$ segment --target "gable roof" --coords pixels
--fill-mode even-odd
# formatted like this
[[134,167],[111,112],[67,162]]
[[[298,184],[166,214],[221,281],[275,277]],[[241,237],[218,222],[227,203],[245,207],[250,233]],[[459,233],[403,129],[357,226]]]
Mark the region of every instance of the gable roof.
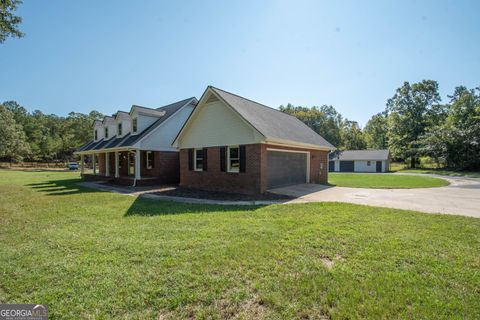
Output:
[[289,141],[298,143],[315,145],[330,149],[335,149],[335,147],[297,118],[287,114],[278,110],[215,87],[210,86],[206,89],[211,90],[257,130],[268,140],[276,140]]
[[329,160],[344,160],[348,161],[359,160],[389,160],[389,150],[385,149],[380,150],[353,150],[337,151],[329,153]]
[[[110,140],[104,141],[104,139],[97,142],[92,141],[81,147],[76,152],[82,152],[94,150],[115,148],[126,147],[132,147],[141,140],[147,135],[154,130],[184,106],[188,103],[196,103],[197,101],[195,97],[191,97],[171,104],[160,107],[155,109],[147,108],[151,110],[161,111],[163,115],[155,121],[155,122],[138,134],[132,135],[129,133],[124,136],[119,138],[117,137]],[[148,109],[144,107],[140,107],[140,108]]]

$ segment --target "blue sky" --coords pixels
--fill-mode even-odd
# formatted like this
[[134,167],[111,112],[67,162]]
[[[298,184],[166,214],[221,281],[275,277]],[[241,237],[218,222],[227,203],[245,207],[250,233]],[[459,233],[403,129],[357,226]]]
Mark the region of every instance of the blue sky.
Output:
[[132,104],[156,107],[191,96],[200,97],[207,85],[213,85],[274,107],[288,103],[307,106],[331,104],[344,116],[364,125],[371,115],[383,110],[386,101],[404,81],[416,82],[425,79],[438,80],[444,101],[456,85],[480,86],[480,18],[480,1],[112,1],[43,1],[25,0],[17,12],[25,19],[21,28],[27,35],[21,39],[9,39],[0,46],[0,101],[15,100],[30,110],[39,109],[46,113],[65,115],[70,111],[87,112],[94,109],[109,115],[120,109],[128,110]]

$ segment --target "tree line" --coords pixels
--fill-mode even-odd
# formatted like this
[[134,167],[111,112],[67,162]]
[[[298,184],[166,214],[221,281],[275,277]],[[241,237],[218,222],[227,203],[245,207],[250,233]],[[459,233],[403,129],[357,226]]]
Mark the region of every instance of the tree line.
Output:
[[[288,104],[279,108],[283,112],[294,115],[326,139],[340,150],[381,149],[389,149],[395,160],[404,162],[413,167],[418,166],[420,158],[427,157],[439,166],[460,169],[480,169],[480,88],[470,89],[463,86],[457,87],[446,103],[441,103],[437,81],[425,80],[418,83],[405,82],[386,103],[385,110],[371,117],[363,129],[357,122],[345,118],[332,106],[310,107],[296,106]],[[0,160],[7,161],[27,160],[32,161],[67,161],[73,158],[73,151],[93,138],[91,126],[94,120],[104,118],[100,112],[92,111],[88,114],[71,112],[65,117],[54,115],[47,115],[37,110],[29,112],[15,101],[8,101],[0,104]]]
[[8,101],[0,104],[0,160],[5,161],[19,161],[23,160],[36,161],[67,161],[71,159],[75,150],[92,139],[92,131],[91,127],[94,120],[103,118],[103,115],[97,111],[92,111],[88,114],[71,112],[65,117],[58,116],[53,114],[47,115],[38,110],[29,112],[15,101]]
[[476,170],[480,169],[480,88],[470,89],[463,86],[456,87],[452,95],[448,96],[448,102],[442,104],[437,82],[432,80],[424,80],[413,84],[405,82],[387,102],[385,110],[371,117],[363,129],[359,126],[357,122],[346,119],[331,106],[312,107],[312,108],[291,105],[280,106],[280,110],[298,118],[334,145],[341,150],[380,149],[389,149],[393,158],[398,161],[403,161],[411,167],[418,166],[422,157],[426,157],[441,167]]

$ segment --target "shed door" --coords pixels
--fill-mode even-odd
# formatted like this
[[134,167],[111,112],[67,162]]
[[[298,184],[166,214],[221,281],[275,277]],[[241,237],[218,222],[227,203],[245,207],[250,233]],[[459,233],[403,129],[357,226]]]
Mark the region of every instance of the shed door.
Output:
[[376,172],[382,172],[382,161],[376,161]]
[[333,161],[329,161],[329,170],[330,172],[334,172],[335,168],[335,162]]
[[340,161],[340,172],[354,172],[354,161]]
[[267,185],[268,189],[284,186],[305,183],[307,182],[307,153],[282,152],[280,151],[267,151]]

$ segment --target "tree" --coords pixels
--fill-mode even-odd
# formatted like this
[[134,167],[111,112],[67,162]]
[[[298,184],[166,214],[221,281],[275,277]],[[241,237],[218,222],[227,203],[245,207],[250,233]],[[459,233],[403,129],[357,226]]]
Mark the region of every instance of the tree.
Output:
[[367,123],[363,131],[366,144],[367,148],[376,149],[384,149],[388,148],[388,141],[387,137],[388,125],[386,114],[384,113],[379,113],[373,116]]
[[18,5],[23,2],[20,0],[0,0],[0,43],[3,43],[7,37],[17,37],[19,38],[25,35],[18,29],[18,25],[22,22],[22,18],[13,14],[16,10]]
[[296,117],[336,147],[341,145],[341,130],[343,123],[342,116],[337,112],[333,106],[324,105],[320,107],[315,107],[310,108],[298,106],[296,107],[290,103],[286,106],[280,105],[279,110]]
[[401,88],[397,89],[395,95],[387,101],[388,126],[387,137],[389,141],[389,146],[392,153],[393,157],[405,160],[410,159],[410,167],[415,167],[420,155],[419,144],[419,138],[425,133],[428,122],[426,117],[432,112],[432,105],[437,103],[441,100],[438,91],[438,82],[431,80],[423,80],[422,82],[411,85],[406,81]]
[[421,141],[423,154],[433,158],[440,164],[460,169],[480,169],[480,89],[470,90],[462,86],[460,86],[455,89],[453,96],[449,96],[450,100],[450,104],[444,106],[445,113],[438,119],[441,119],[432,125],[423,136]]
[[347,118],[344,123],[342,131],[341,130],[342,142],[341,149],[348,150],[361,150],[366,148],[366,144],[363,133],[361,129],[356,121],[349,121]]
[[25,134],[21,125],[16,123],[12,112],[2,105],[0,105],[0,158],[5,158],[10,160],[19,161],[23,159],[23,157],[27,155],[29,151],[28,145]]

